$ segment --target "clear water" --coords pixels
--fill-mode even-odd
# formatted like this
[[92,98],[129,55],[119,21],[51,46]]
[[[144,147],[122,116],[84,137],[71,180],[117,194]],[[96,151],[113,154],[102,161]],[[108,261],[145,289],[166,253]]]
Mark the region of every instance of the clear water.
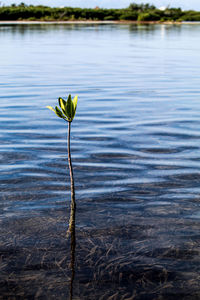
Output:
[[70,200],[69,171],[67,167],[67,126],[44,106],[57,104],[57,97],[66,97],[68,93],[79,94],[77,115],[72,125],[71,147],[76,189],[77,212],[76,217],[76,246],[75,277],[73,283],[73,299],[117,300],[126,299],[199,299],[200,239],[199,229],[200,220],[200,61],[200,25],[73,25],[0,25],[0,159],[1,163],[0,202],[0,294],[3,299],[70,299],[71,270],[70,265],[70,243],[66,233],[69,216]]

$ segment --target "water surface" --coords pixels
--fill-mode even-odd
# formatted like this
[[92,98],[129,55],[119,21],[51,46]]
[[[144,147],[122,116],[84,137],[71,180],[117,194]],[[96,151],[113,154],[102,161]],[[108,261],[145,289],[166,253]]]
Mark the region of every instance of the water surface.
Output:
[[7,25],[0,25],[0,159],[1,163],[0,220],[0,251],[1,255],[0,292],[3,299],[68,299],[70,291],[70,244],[66,235],[70,204],[69,171],[67,167],[67,125],[46,109],[46,105],[55,105],[59,96],[64,97],[69,93],[79,95],[77,114],[72,126],[72,152],[77,200],[76,234],[77,238],[74,289],[74,299],[126,300],[131,299],[199,299],[200,237],[199,231],[200,211],[199,203],[200,185],[200,72],[199,52],[200,48],[199,25],[47,25]]

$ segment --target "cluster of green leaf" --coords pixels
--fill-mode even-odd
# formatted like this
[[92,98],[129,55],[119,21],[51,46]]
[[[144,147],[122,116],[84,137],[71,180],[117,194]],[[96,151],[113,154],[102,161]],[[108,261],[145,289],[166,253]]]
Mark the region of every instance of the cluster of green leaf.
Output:
[[57,105],[55,108],[55,110],[53,107],[49,106],[46,107],[51,110],[59,117],[65,120],[65,121],[72,122],[75,116],[76,112],[78,98],[76,95],[72,101],[71,95],[69,95],[67,101],[66,101],[60,97],[59,96],[58,102],[61,109],[59,109]]
[[20,5],[2,6],[0,8],[0,20],[47,20],[51,21],[68,20],[117,20],[144,21],[175,21],[179,20],[190,21],[200,21],[200,12],[192,11],[183,11],[179,8],[167,8],[164,10],[157,9],[155,6],[148,4],[136,4],[134,3],[130,4],[128,8],[120,9],[102,9],[97,7],[93,9],[83,8],[77,8],[67,7],[61,8],[44,6],[40,6],[26,5],[22,2]]
[[181,20],[186,21],[200,21],[200,12],[195,11],[191,10],[184,13],[186,14],[183,15]]

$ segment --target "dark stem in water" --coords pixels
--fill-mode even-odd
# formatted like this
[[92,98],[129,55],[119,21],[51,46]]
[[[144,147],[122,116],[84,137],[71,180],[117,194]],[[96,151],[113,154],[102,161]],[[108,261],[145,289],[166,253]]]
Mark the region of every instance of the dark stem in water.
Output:
[[69,231],[71,234],[74,227],[75,229],[75,212],[76,208],[75,197],[74,178],[73,177],[73,170],[71,158],[70,143],[70,136],[71,126],[71,122],[68,122],[68,160],[70,173],[71,189],[71,208],[69,224]]
[[[68,122],[68,160],[70,173],[71,187],[71,205],[73,205],[73,209],[75,210],[75,193],[74,184],[73,171],[71,158],[70,143],[70,136],[71,126],[71,122]],[[72,206],[71,207],[72,209]]]
[[71,204],[70,215],[68,232],[71,236],[71,266],[70,264],[71,269],[71,273],[70,292],[70,300],[72,300],[73,296],[73,283],[75,275],[75,249],[76,245],[75,226],[75,214],[76,210],[75,195],[75,191],[73,174],[73,170],[71,158],[70,143],[70,136],[71,126],[71,122],[68,122],[68,160],[70,173],[71,189]]

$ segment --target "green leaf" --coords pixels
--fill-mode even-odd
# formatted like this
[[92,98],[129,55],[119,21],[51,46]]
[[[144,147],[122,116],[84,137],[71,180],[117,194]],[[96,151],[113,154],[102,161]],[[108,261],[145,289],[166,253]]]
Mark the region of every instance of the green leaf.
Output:
[[47,106],[47,108],[54,112],[58,117],[65,119],[65,118],[62,113],[56,105],[55,110],[53,107],[49,106]]
[[60,97],[59,96],[58,101],[60,106],[64,114],[67,116],[67,109],[66,111],[67,102],[63,99]]
[[55,112],[57,116],[64,119],[65,121],[65,118],[62,113],[56,105],[55,110]]
[[56,113],[55,109],[52,109],[54,108],[50,106],[46,106],[47,108],[51,110],[55,113]]
[[[73,104],[75,112],[76,113],[77,104],[78,100],[78,96],[75,96],[73,100]],[[74,113],[74,115],[75,115],[75,114]]]
[[69,95],[67,101],[67,103],[66,108],[68,121],[70,121],[70,123],[73,119],[75,112],[73,103],[71,97],[71,95]]

